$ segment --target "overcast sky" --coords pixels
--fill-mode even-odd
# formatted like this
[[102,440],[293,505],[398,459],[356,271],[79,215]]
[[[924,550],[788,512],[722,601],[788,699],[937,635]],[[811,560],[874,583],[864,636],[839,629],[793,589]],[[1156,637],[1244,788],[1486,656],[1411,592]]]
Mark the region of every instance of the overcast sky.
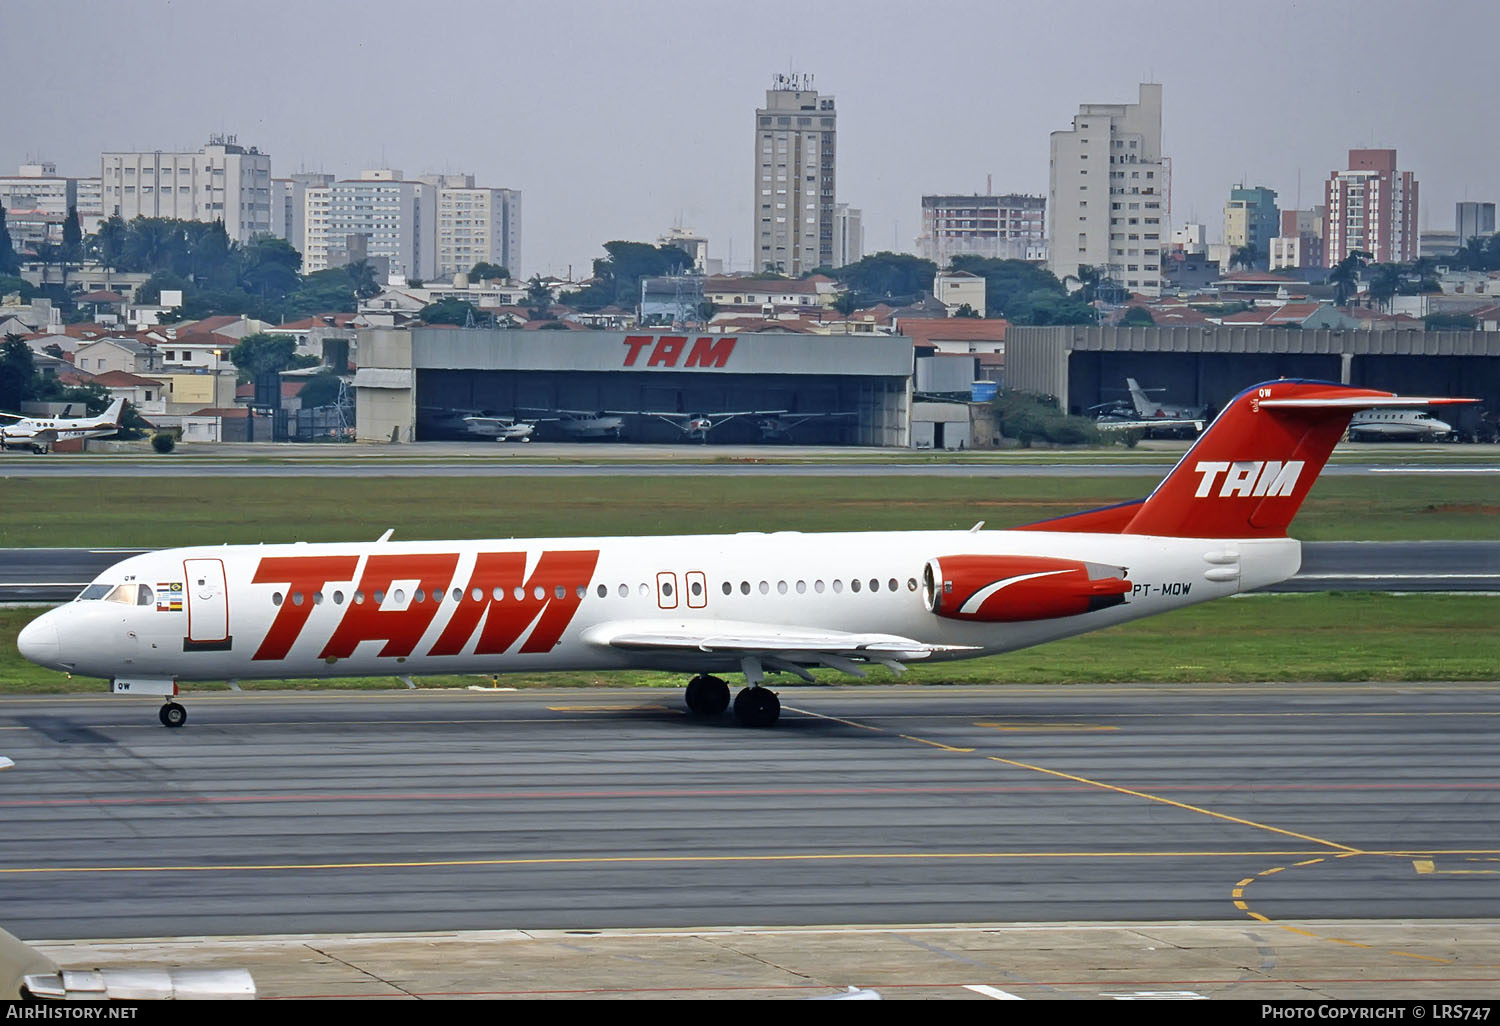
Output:
[[98,176],[100,151],[198,149],[216,132],[270,153],[275,177],[306,169],[355,178],[364,167],[474,174],[479,184],[523,191],[523,273],[585,273],[608,239],[651,241],[676,224],[708,236],[711,255],[748,269],[752,254],[754,114],[777,72],[812,73],[816,90],[837,98],[837,199],[864,210],[865,250],[913,251],[923,193],[957,192],[1046,193],[1050,131],[1068,129],[1080,103],[1135,102],[1139,81],[1163,83],[1165,152],[1173,159],[1172,222],[1204,221],[1211,241],[1222,236],[1222,204],[1235,183],[1273,187],[1284,209],[1321,202],[1322,183],[1352,147],[1390,147],[1419,180],[1422,228],[1452,229],[1456,200],[1500,201],[1500,131],[1496,130],[1498,0],[1236,0],[1054,0],[1044,3],[956,0],[939,4],[870,0],[616,0],[443,2],[312,0],[0,0],[9,69],[0,114],[0,174],[40,158],[73,177]]

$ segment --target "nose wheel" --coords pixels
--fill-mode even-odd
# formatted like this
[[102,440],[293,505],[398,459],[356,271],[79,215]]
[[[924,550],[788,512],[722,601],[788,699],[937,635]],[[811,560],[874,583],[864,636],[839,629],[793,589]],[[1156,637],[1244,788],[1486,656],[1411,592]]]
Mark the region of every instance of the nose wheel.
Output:
[[187,711],[181,704],[174,702],[167,702],[160,708],[159,715],[160,722],[165,726],[171,728],[182,727],[186,721]]

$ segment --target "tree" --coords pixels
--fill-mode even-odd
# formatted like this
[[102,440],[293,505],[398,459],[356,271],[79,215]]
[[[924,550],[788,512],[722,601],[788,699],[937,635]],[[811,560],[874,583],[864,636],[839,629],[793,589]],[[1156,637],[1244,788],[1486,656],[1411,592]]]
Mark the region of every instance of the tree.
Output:
[[117,212],[102,223],[93,239],[93,249],[98,260],[107,266],[119,270],[124,259],[129,233],[129,228]]
[[1153,315],[1146,308],[1133,306],[1127,309],[1120,323],[1126,326],[1153,326],[1155,323]]
[[980,319],[979,313],[968,303],[964,303],[951,315],[956,318],[963,318]]
[[938,266],[931,261],[910,254],[882,251],[834,270],[834,278],[867,300],[882,299],[915,300],[932,294],[933,283]]
[[681,273],[692,266],[692,259],[685,251],[670,245],[653,246],[649,244],[615,240],[604,244],[607,257],[595,259],[593,263],[594,277],[583,289],[565,295],[562,300],[580,310],[590,311],[613,305],[633,308],[639,303],[641,278],[651,276],[661,276]]
[[491,280],[508,280],[511,272],[504,266],[484,261],[479,261],[469,271],[469,277],[472,282]]
[[339,396],[341,379],[338,375],[331,371],[323,371],[308,379],[298,393],[303,409],[335,405]]
[[1429,331],[1450,330],[1465,330],[1472,331],[1476,329],[1477,325],[1474,317],[1466,314],[1458,314],[1439,313],[1427,315],[1424,319],[1424,329]]
[[1061,283],[1066,291],[1069,282],[1075,282],[1079,286],[1077,290],[1069,292],[1080,301],[1086,303],[1092,303],[1096,297],[1101,278],[1097,267],[1080,264],[1075,275],[1066,275]]
[[1231,261],[1231,267],[1236,266],[1244,270],[1252,270],[1260,255],[1253,246],[1245,245],[1235,249]]
[[12,240],[5,222],[5,211],[3,205],[0,205],[0,275],[14,275],[20,270],[20,262],[14,250]]
[[380,283],[376,279],[373,267],[366,258],[349,263],[345,269],[354,293],[357,298],[367,299],[379,295],[382,290]]
[[309,356],[300,356],[296,353],[297,341],[293,336],[268,333],[255,333],[244,337],[230,352],[230,359],[239,372],[240,381],[245,382],[269,374],[276,374],[288,369],[317,365],[317,359]]
[[1369,253],[1355,250],[1339,262],[1328,276],[1328,281],[1335,285],[1335,306],[1346,306],[1350,297],[1356,292],[1360,273],[1371,257]]
[[1376,302],[1385,310],[1389,310],[1392,297],[1396,294],[1401,284],[1401,266],[1396,264],[1381,264],[1376,267],[1369,286],[1369,296],[1372,302]]
[[33,398],[34,379],[35,375],[33,351],[19,335],[14,333],[5,335],[4,343],[0,345],[0,410],[17,411],[22,402]]
[[982,276],[986,282],[986,301],[988,316],[1006,318],[1017,324],[1037,325],[1097,323],[1098,315],[1091,302],[1100,281],[1096,267],[1080,266],[1077,275],[1067,276],[1081,285],[1080,289],[1070,294],[1061,282],[1046,269],[1023,261],[994,259],[962,254],[953,258],[951,268]]
[[446,324],[460,326],[465,326],[478,321],[481,315],[473,304],[455,297],[450,297],[423,307],[417,316],[426,324]]
[[539,274],[535,274],[528,282],[527,293],[527,299],[530,313],[533,318],[538,318],[545,315],[552,303],[552,291],[541,278]]
[[70,206],[62,228],[62,279],[65,286],[67,279],[67,266],[69,262],[79,262],[83,257],[82,236],[77,206]]

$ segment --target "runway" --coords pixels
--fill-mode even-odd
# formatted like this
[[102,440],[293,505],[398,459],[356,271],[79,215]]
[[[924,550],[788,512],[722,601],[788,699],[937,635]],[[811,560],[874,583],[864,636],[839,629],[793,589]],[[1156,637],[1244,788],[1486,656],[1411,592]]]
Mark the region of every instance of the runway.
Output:
[[[1143,954],[1138,942],[1160,923],[1203,922],[1217,950],[1265,947],[1253,976],[1284,982],[1308,966],[1273,955],[1282,941],[1337,955],[1346,989],[1377,978],[1415,987],[1468,978],[1492,994],[1499,979],[1494,876],[1500,855],[1500,753],[1492,743],[1500,705],[1498,684],[1271,684],[976,688],[786,687],[782,725],[762,732],[684,716],[678,692],[647,690],[189,696],[190,726],[174,732],[157,726],[152,703],[93,696],[0,699],[0,747],[17,765],[0,777],[0,868],[7,928],[25,939],[486,931],[666,931],[732,928],[857,927],[860,938],[830,942],[836,962],[884,925],[1049,923],[1055,937],[1076,923],[1120,923],[1111,964],[1136,966],[1129,978],[1229,987],[1220,961]],[[1064,946],[1009,967],[1009,982],[1061,981],[1078,970]],[[670,963],[673,986],[725,990],[711,962]],[[1383,920],[1371,949],[1337,944],[1342,922]],[[878,960],[886,985],[900,985],[902,960]],[[586,987],[593,963],[575,960],[572,978]],[[403,940],[416,965],[432,942]],[[1459,920],[1462,928],[1431,933],[1432,920]]]
[[[1500,592],[1500,541],[1419,541],[1411,542],[1303,542],[1303,566],[1297,577],[1264,590],[1282,592],[1307,592],[1341,590]],[[94,549],[38,548],[34,549],[0,549],[0,602],[61,602],[69,600],[100,573],[121,560],[146,549]]]

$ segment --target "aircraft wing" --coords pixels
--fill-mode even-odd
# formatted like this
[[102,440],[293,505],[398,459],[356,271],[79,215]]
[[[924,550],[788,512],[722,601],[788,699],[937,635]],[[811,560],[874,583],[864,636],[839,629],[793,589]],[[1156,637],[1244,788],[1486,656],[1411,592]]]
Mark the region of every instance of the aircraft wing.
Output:
[[861,677],[865,674],[859,663],[878,663],[902,672],[902,663],[946,652],[975,651],[972,646],[930,644],[890,634],[845,632],[749,622],[683,621],[669,624],[653,621],[601,623],[584,631],[584,640],[590,644],[635,652],[658,652],[664,654],[700,653],[760,662],[767,668],[788,670],[811,681],[805,667],[825,666]]

